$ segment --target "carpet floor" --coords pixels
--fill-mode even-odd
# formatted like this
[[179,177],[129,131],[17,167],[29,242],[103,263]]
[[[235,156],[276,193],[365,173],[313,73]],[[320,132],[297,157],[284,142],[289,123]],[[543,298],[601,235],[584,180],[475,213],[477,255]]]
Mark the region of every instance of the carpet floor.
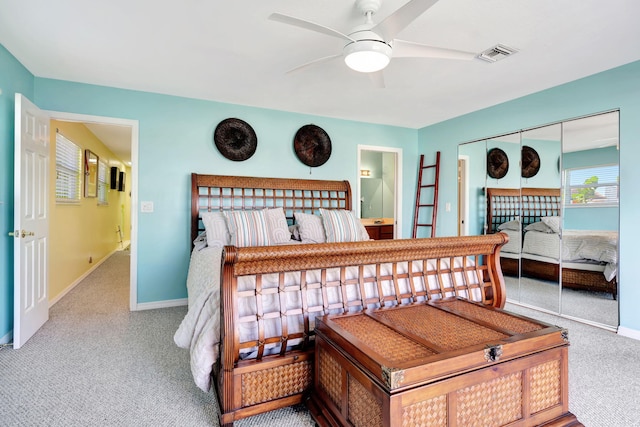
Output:
[[[190,373],[188,352],[173,344],[173,335],[186,312],[186,307],[129,312],[129,251],[119,251],[110,257],[50,310],[50,320],[19,351],[7,347],[0,349],[0,426],[218,426],[216,398],[213,393],[204,393],[195,386]],[[604,330],[509,304],[509,310],[568,328],[571,342],[569,371],[570,385],[570,409],[587,427],[618,427],[640,426],[640,342]],[[315,426],[304,406],[299,405],[235,422],[238,427],[267,426]]]

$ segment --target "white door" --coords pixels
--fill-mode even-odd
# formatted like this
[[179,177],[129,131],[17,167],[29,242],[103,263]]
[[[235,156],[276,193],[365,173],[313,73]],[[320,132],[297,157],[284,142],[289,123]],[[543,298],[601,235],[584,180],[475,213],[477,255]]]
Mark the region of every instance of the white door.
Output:
[[49,139],[49,117],[20,93],[15,95],[15,161],[14,184],[14,311],[13,348],[20,348],[48,319],[48,225],[49,217],[48,194],[50,148]]

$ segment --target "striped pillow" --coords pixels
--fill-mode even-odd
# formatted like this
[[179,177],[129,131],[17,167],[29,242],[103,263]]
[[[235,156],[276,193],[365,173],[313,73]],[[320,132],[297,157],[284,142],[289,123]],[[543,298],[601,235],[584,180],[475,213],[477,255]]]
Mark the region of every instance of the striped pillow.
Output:
[[327,242],[351,242],[364,240],[361,231],[362,226],[360,220],[356,217],[352,211],[332,209],[323,209],[319,209],[325,229]]
[[265,218],[264,211],[260,210],[254,211],[225,211],[224,213],[231,235],[231,243],[237,247],[260,246],[268,246],[270,243],[268,231]]

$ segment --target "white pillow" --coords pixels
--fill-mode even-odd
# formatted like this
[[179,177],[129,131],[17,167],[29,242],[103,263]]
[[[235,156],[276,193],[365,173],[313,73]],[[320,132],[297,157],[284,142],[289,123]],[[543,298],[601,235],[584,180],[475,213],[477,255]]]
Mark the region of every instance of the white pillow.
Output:
[[553,228],[552,230],[549,226],[542,222],[535,222],[526,226],[524,230],[527,231],[536,231],[546,233],[553,233]]
[[207,246],[214,247],[222,247],[230,244],[231,238],[223,212],[216,211],[218,212],[205,212],[201,214],[201,216],[205,229],[207,241]]
[[291,238],[291,234],[284,211],[282,207],[272,208],[264,210],[265,218],[269,234],[270,242],[273,245],[290,242]]
[[300,238],[303,243],[322,243],[326,242],[325,232],[322,220],[320,216],[305,213],[295,212],[294,216],[296,223],[300,226],[298,227]]
[[509,230],[518,231],[520,228],[520,223],[518,219],[515,219],[510,221],[503,223],[498,226],[498,230]]
[[560,233],[560,217],[556,216],[550,216],[548,217],[543,217],[542,216],[541,221],[549,227],[555,233]]
[[351,211],[336,209],[325,209],[319,208],[325,230],[327,242],[351,242],[365,240],[369,240],[369,236],[359,218]]
[[270,242],[267,224],[265,218],[265,210],[252,210],[250,211],[225,211],[224,213],[231,235],[231,243],[238,247],[259,246],[268,246]]

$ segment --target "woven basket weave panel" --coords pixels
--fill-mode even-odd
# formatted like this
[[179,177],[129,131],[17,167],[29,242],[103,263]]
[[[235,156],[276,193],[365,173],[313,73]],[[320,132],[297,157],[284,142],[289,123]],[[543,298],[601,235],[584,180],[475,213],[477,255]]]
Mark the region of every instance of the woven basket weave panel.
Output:
[[439,304],[455,311],[469,316],[475,319],[484,321],[496,327],[512,331],[516,333],[525,333],[543,329],[543,326],[508,314],[500,311],[489,310],[483,307],[478,306],[462,300],[441,301]]
[[445,427],[448,425],[447,406],[447,395],[442,395],[430,399],[413,404],[403,408],[402,423],[402,427]]
[[305,360],[291,364],[244,374],[241,376],[242,392],[242,407],[249,406],[279,398],[301,393],[306,390],[311,386],[312,371],[312,361]]
[[356,315],[358,316],[341,317],[335,318],[332,320],[348,332],[352,334],[374,351],[388,359],[391,363],[396,364],[413,360],[435,354],[433,351],[407,338],[381,323],[365,315]]
[[553,360],[533,367],[529,370],[530,380],[530,404],[531,412],[534,413],[561,403],[561,369],[559,360]]
[[382,403],[377,400],[362,384],[349,375],[348,386],[348,412],[347,419],[352,423],[354,427],[374,427],[378,426],[382,427]]
[[400,309],[376,312],[376,317],[380,317],[388,322],[440,347],[449,351],[463,348],[474,345],[507,338],[508,336],[452,314],[427,305],[417,305]]
[[522,413],[522,372],[517,372],[513,374],[504,376],[468,387],[457,391],[457,425],[467,427],[502,426],[523,418]]
[[562,278],[563,282],[571,283],[575,283],[603,290],[601,291],[611,292],[614,286],[614,282],[607,282],[602,272],[594,272],[583,270],[562,269]]
[[317,355],[319,364],[319,371],[317,372],[319,384],[335,405],[342,411],[342,401],[341,397],[342,387],[342,377],[340,364],[326,351],[322,348],[319,348]]

